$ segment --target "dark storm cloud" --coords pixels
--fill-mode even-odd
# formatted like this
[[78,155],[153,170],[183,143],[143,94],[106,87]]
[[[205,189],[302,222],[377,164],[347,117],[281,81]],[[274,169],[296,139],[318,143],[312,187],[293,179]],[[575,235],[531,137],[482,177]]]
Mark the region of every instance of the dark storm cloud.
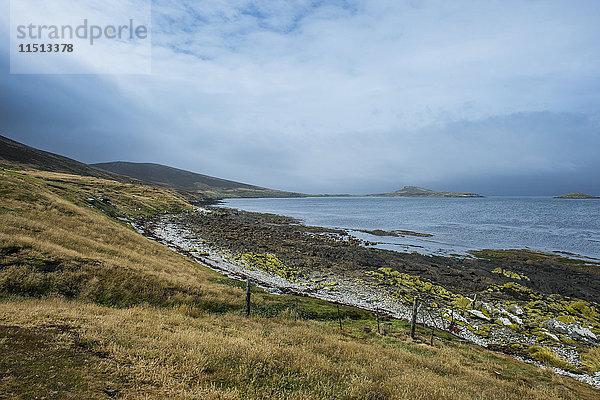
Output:
[[[600,55],[597,44],[600,40],[600,3],[593,1],[566,2],[560,1],[342,1],[206,1],[168,0],[154,3],[153,75],[11,76],[6,68],[0,71],[0,134],[88,162],[121,160],[157,162],[259,185],[304,192],[384,192],[412,183],[437,189],[474,191],[492,194],[551,194],[578,190],[600,194],[599,165]],[[0,58],[8,66],[8,12],[0,14]]]

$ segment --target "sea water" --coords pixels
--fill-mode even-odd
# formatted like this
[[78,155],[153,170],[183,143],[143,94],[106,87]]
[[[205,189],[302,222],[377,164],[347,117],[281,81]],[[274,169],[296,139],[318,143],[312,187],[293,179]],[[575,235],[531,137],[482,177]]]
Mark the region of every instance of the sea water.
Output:
[[[557,199],[545,197],[434,198],[334,197],[308,198],[264,199],[227,199],[224,206],[249,211],[280,214],[301,219],[304,224],[351,230],[353,235],[366,240],[379,243],[378,247],[400,251],[415,251],[425,254],[466,254],[467,250],[486,249],[521,249],[526,248],[548,252],[557,251],[573,253],[588,258],[600,258],[600,200],[590,199]],[[434,235],[431,237],[407,237],[374,236],[356,230],[406,230]]]

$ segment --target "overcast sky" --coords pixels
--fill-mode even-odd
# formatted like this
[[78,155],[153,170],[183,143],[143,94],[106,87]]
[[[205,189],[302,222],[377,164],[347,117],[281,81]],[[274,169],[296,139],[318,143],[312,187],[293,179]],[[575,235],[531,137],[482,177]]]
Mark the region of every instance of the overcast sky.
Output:
[[497,195],[551,195],[577,191],[600,193],[600,1],[504,0],[359,1],[221,0],[161,0],[153,3],[152,34],[152,75],[10,75],[9,70],[9,33],[8,0],[0,0],[0,134],[24,143],[90,163],[117,160],[160,163],[202,173],[273,188],[313,193],[360,193],[393,191],[405,185]]

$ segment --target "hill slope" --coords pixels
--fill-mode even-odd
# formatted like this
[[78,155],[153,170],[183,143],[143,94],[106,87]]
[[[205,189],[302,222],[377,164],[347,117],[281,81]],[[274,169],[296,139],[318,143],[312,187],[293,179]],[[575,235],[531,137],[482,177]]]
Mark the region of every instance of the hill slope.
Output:
[[275,190],[209,176],[163,165],[151,163],[113,162],[93,164],[93,166],[108,171],[164,186],[195,193],[200,193],[204,195],[209,195],[213,197],[298,197],[303,195],[297,193],[293,193]]
[[124,182],[150,183],[205,197],[217,198],[228,197],[299,197],[304,195],[297,193],[293,193],[275,190],[209,176],[157,164],[145,163],[113,162],[90,165],[56,154],[34,148],[0,135],[0,166],[9,168],[30,169],[87,176]]
[[72,159],[59,155],[34,148],[2,136],[0,136],[0,165],[9,166],[19,166],[23,168],[33,168],[39,170],[65,173],[109,179],[118,180],[130,180],[116,174],[96,168]]
[[405,186],[403,189],[392,192],[380,194],[374,194],[368,196],[387,197],[468,197],[473,198],[484,197],[478,194],[462,192],[435,191],[414,186]]
[[[345,319],[343,331],[338,326],[336,305],[309,298],[299,298],[300,321],[293,323],[294,298],[252,289],[252,318],[243,318],[245,292],[243,283],[229,279],[135,232],[125,221],[110,216],[107,206],[123,217],[180,209],[189,211],[192,207],[172,191],[87,177],[35,171],[24,172],[0,170],[0,367],[3,372],[0,391],[6,398],[189,399],[322,399],[326,398],[369,399],[427,398],[480,399],[484,392],[487,399],[597,399],[597,391],[575,381],[475,346],[454,341],[436,341],[433,346],[424,344],[429,341],[429,333],[419,329],[417,343],[408,338],[406,325],[393,320],[383,322],[385,337],[376,333],[378,324],[368,313],[341,307],[343,315],[357,315],[358,319]],[[101,191],[111,202],[89,201]]]

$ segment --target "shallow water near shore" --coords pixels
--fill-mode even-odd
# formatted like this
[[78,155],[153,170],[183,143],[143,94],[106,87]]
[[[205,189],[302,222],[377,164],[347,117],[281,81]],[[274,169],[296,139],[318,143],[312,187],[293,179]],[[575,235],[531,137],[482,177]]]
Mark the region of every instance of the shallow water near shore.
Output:
[[407,230],[434,235],[430,237],[412,237],[376,236],[360,232],[351,232],[354,236],[379,243],[378,247],[399,251],[415,251],[425,254],[466,254],[467,250],[490,248],[494,249],[525,248],[549,252],[556,251],[572,253],[588,258],[600,259],[600,200],[569,200],[544,197],[435,198],[375,198],[315,197],[311,198],[255,199],[225,199],[223,206],[256,212],[280,214],[301,219],[304,224],[353,230]]

